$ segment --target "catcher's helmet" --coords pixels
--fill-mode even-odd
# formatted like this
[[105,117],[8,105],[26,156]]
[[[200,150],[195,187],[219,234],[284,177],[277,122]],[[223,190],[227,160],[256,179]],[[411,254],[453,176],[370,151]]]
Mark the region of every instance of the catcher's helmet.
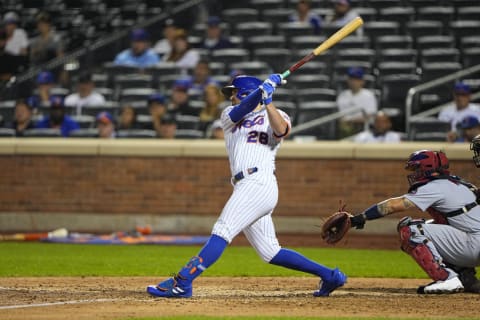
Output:
[[223,87],[221,90],[225,97],[229,100],[232,95],[232,90],[237,89],[238,91],[236,97],[241,100],[248,95],[262,84],[261,80],[257,78],[252,76],[241,75],[234,78],[231,85]]
[[445,153],[441,151],[420,150],[412,153],[409,157],[406,163],[405,169],[414,172],[407,176],[410,186],[416,183],[429,181],[431,177],[442,175],[449,174],[448,170],[449,166],[449,161]]
[[471,149],[474,153],[473,160],[476,166],[476,167],[480,167],[480,135],[476,135],[472,140],[470,146],[470,151]]

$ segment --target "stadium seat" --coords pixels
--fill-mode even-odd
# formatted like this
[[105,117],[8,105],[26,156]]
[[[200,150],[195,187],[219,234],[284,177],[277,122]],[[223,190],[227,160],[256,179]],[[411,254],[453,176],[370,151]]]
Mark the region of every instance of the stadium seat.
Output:
[[452,36],[448,35],[435,35],[433,36],[422,36],[417,38],[416,41],[416,46],[417,50],[421,50],[435,48],[451,48],[455,46],[455,40]]
[[466,67],[471,67],[475,65],[479,65],[480,63],[480,47],[473,47],[471,48],[467,48],[463,50],[462,55],[463,66]]
[[271,22],[253,21],[248,22],[242,22],[237,24],[235,28],[235,34],[244,38],[244,39],[248,39],[251,37],[265,35],[263,36],[271,35],[273,30],[273,26]]
[[368,62],[373,65],[376,59],[376,55],[375,50],[366,48],[350,48],[352,49],[348,49],[338,50],[336,53],[336,62],[343,61],[352,61],[352,60]]
[[118,130],[117,133],[117,137],[120,138],[128,138],[132,139],[143,138],[157,138],[157,133],[153,130],[132,129],[128,129],[130,130]]
[[378,53],[378,62],[389,62],[393,61],[402,62],[417,62],[417,57],[418,53],[416,49],[412,49],[404,48],[406,49],[396,48],[390,48],[392,49],[388,49],[380,50]]
[[82,114],[83,115],[71,115],[71,118],[76,122],[79,124],[80,128],[91,128],[95,126],[95,116],[86,115]]
[[116,90],[120,91],[127,88],[151,88],[153,85],[153,76],[148,74],[126,74],[124,75],[118,75],[114,77],[114,86]]
[[406,29],[406,33],[411,36],[415,39],[419,37],[428,36],[433,36],[442,35],[443,31],[443,25],[440,21],[424,20],[415,20],[407,22]]
[[355,6],[355,12],[361,17],[363,21],[374,21],[376,20],[378,16],[378,12],[377,8],[373,7],[368,7],[364,6],[364,7]]
[[[437,118],[433,117],[426,117],[422,118],[416,117],[412,117],[409,122],[410,129],[408,135],[409,140],[416,141],[426,141],[430,140],[435,141],[446,141],[446,137],[447,133],[451,128],[450,122],[441,121]],[[443,137],[443,139],[440,138]]]
[[247,49],[241,48],[225,48],[227,49],[222,49],[214,50],[211,54],[212,60],[216,62],[221,62],[227,65],[231,63],[243,61],[248,61],[250,58],[250,53]]
[[390,49],[411,49],[413,46],[413,39],[411,36],[407,35],[391,35],[387,36],[383,36],[377,37],[375,41],[375,45],[377,50]]
[[140,100],[147,101],[148,96],[157,92],[155,89],[149,88],[128,88],[120,91],[119,100],[123,103],[125,102],[136,101]]
[[379,62],[377,66],[378,76],[381,77],[388,75],[397,74],[417,74],[417,66],[416,62],[410,61],[383,61]]
[[72,138],[94,138],[98,137],[98,129],[96,128],[80,128],[82,129],[75,130],[70,132],[69,137]]
[[239,62],[233,63],[229,65],[229,70],[240,70],[244,72],[245,74],[257,76],[263,74],[267,74],[272,72],[272,70],[268,63],[264,61],[259,61],[255,60],[253,61]]
[[399,24],[400,31],[403,35],[405,33],[406,27],[407,22],[414,20],[415,16],[415,10],[413,7],[405,6],[398,6],[400,3],[397,2],[393,7],[387,7],[380,9],[379,14],[382,20],[387,21],[393,21]]
[[437,62],[460,62],[460,51],[456,48],[430,48],[428,49],[421,50],[420,59],[420,64],[422,65],[426,63]]
[[450,21],[449,26],[449,30],[451,34],[452,35],[456,38],[459,39],[465,36],[480,35],[480,21],[478,20],[462,20],[460,21],[456,20],[454,21]]
[[[337,76],[334,80],[334,86],[333,86],[337,91],[338,92],[347,88],[347,81],[348,77],[347,74],[342,74]],[[375,89],[376,85],[376,78],[377,77],[372,74],[364,74],[363,81],[364,79],[364,87],[370,89]]]
[[298,89],[296,93],[298,103],[313,101],[336,101],[337,95],[337,93],[335,89],[323,88],[319,87],[319,88]]
[[421,66],[422,68],[422,75],[421,79],[423,83],[424,82],[432,80],[458,71],[462,69],[461,63],[456,62],[434,62],[430,63],[425,63]]
[[334,79],[338,77],[347,74],[347,72],[348,68],[353,67],[358,67],[362,68],[365,72],[367,74],[372,74],[373,72],[373,64],[367,61],[350,60],[346,60],[344,61],[338,61],[334,63],[333,71],[332,75]]
[[262,14],[263,18],[264,21],[268,21],[274,23],[274,27],[276,31],[277,26],[275,26],[279,23],[282,23],[288,21],[290,15],[294,13],[295,13],[295,9],[289,8],[272,8],[270,9],[266,9],[262,10]]
[[229,8],[231,9],[226,9],[221,12],[221,16],[223,21],[227,21],[232,28],[240,23],[245,22],[259,21],[259,10],[252,8]]
[[450,21],[455,17],[455,11],[454,7],[448,6],[441,6],[435,5],[437,6],[431,6],[418,8],[417,13],[417,19],[422,20],[428,20],[439,21],[446,25]]
[[53,138],[61,138],[62,136],[60,129],[42,128],[37,128],[33,129],[28,129],[24,131],[24,137],[40,138],[44,137]]
[[[336,102],[326,101],[315,101],[311,102],[306,102],[298,104],[298,109],[296,119],[296,125],[303,124],[307,122],[321,117],[326,116],[338,111],[337,107]],[[320,140],[331,140],[336,139],[336,122],[332,120],[332,122],[301,131],[292,135],[294,136],[300,136],[307,135],[314,136]]]
[[271,67],[274,72],[280,73],[284,71],[290,67],[288,64],[291,60],[292,53],[290,49],[272,48],[266,48],[262,49],[253,49],[253,60],[263,61],[267,63]]
[[175,139],[200,139],[205,137],[205,133],[201,130],[185,129],[177,129],[175,133]]
[[286,40],[285,36],[281,35],[259,35],[255,36],[252,36],[246,39],[246,44],[250,50],[258,49],[263,48],[285,48],[286,46]]
[[[325,40],[326,40],[326,36],[312,35],[302,35],[304,36],[299,36],[291,38],[290,41],[289,45],[291,49],[298,50],[304,50],[304,49],[312,51],[314,49],[321,43]],[[349,38],[345,38],[344,40],[348,39]]]
[[104,104],[96,106],[91,106],[89,105],[82,107],[82,114],[84,115],[95,116],[99,114],[101,112],[106,111],[113,115],[114,116],[118,115],[119,111],[119,106],[117,102],[118,101],[107,100]]
[[[306,74],[311,74],[313,75],[321,73],[322,74],[330,74],[331,70],[330,71],[330,66],[326,63],[322,61],[313,60],[305,64],[300,68],[295,71],[295,75]],[[287,65],[292,65],[297,62],[296,61],[292,61]]]
[[[457,15],[456,20],[477,20],[480,15],[480,3],[477,1],[475,6],[464,6],[457,8]],[[476,0],[471,0],[474,1]]]
[[419,75],[411,74],[393,74],[380,77],[379,79],[381,95],[380,104],[381,108],[395,108],[399,110],[403,115],[404,113],[405,103],[407,95],[409,89],[415,86],[419,83],[420,79]]
[[0,137],[4,138],[5,137],[14,137],[16,136],[16,132],[15,129],[7,128],[0,128]]
[[465,36],[460,39],[460,49],[463,50],[469,48],[476,47],[480,47],[480,36]]
[[[371,47],[371,40],[369,37],[365,36],[354,36],[350,37],[345,38],[334,46],[333,49],[339,52],[344,49],[370,49]],[[316,46],[313,46],[309,48],[312,49],[316,48]]]
[[302,23],[286,22],[281,22],[277,23],[277,33],[285,36],[287,40],[288,43],[290,43],[292,39],[298,36],[313,35],[313,27],[309,24]]
[[365,35],[370,37],[374,42],[376,37],[390,35],[398,35],[400,31],[400,24],[395,21],[366,21],[363,26]]
[[3,101],[0,101],[0,116],[4,125],[9,124],[13,121],[14,117],[15,107],[16,101],[14,100],[7,100]]
[[280,87],[275,90],[275,100],[292,102],[296,101],[296,92],[293,88],[281,87]]
[[298,90],[302,89],[317,88],[330,88],[330,76],[323,74],[302,74],[298,75],[293,73],[288,79],[290,86]]

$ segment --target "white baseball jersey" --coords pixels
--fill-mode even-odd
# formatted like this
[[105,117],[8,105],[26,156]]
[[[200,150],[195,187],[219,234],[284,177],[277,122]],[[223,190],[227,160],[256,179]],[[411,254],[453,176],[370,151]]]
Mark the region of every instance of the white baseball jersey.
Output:
[[[480,266],[480,206],[476,206],[466,213],[455,216],[448,219],[449,225],[437,224],[425,224],[423,228],[426,237],[431,240],[438,251],[444,260],[457,266],[470,267]],[[446,213],[454,211],[462,207],[475,201],[476,197],[467,187],[461,184],[454,183],[446,179],[439,179],[430,182],[405,195],[405,197],[414,203],[420,210],[425,211],[429,208],[434,209],[441,213]]]
[[[276,237],[271,214],[278,201],[278,187],[276,178],[274,174],[275,166],[275,156],[282,140],[275,138],[265,109],[247,114],[243,119],[236,123],[231,120],[229,114],[233,106],[224,109],[221,116],[222,124],[225,136],[225,142],[229,159],[232,177],[240,172],[244,172],[244,178],[234,184],[234,190],[213,228],[212,233],[223,238],[229,242],[239,233],[243,231],[249,241],[264,261],[269,262],[278,252],[281,248]],[[280,110],[279,111],[290,127],[290,120],[287,114]],[[252,168],[257,168],[256,172],[248,172]]]

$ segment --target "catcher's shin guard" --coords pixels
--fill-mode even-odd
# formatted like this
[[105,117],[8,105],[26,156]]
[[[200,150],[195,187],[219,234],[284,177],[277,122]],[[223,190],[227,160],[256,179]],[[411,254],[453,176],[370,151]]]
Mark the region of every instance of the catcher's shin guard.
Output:
[[428,275],[432,279],[436,281],[448,279],[450,275],[449,271],[443,263],[441,257],[431,242],[422,234],[421,224],[415,224],[411,225],[404,225],[398,227],[402,250],[412,256],[413,258]]

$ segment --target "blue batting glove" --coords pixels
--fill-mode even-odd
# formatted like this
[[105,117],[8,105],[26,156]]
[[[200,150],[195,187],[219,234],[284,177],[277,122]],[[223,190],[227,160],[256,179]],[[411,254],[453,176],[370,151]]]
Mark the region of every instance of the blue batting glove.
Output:
[[272,102],[272,96],[274,91],[277,86],[286,83],[286,80],[283,80],[280,74],[271,74],[268,79],[264,81],[260,87],[261,91],[262,89],[262,94],[263,104],[266,105]]

